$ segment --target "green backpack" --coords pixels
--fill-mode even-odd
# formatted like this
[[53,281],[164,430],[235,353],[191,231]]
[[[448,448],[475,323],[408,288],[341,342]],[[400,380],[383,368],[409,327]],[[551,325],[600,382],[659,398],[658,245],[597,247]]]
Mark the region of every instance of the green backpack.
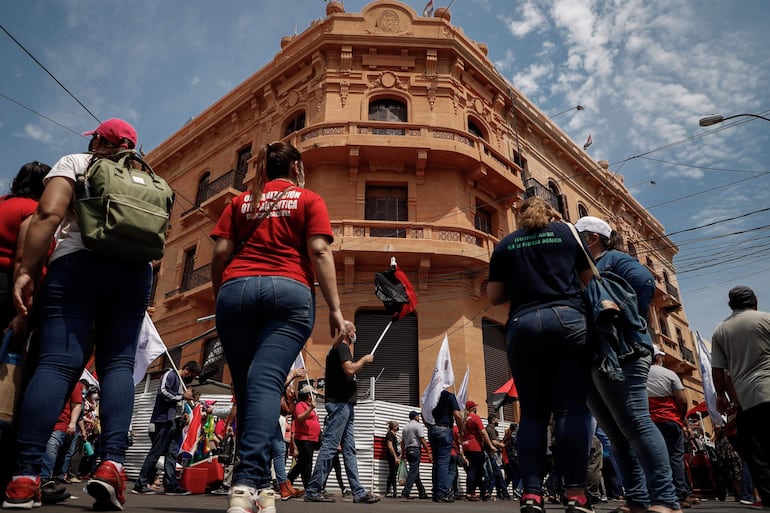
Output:
[[[160,259],[164,253],[166,233],[174,200],[174,192],[163,178],[158,177],[135,150],[123,150],[110,157],[93,158],[85,174],[77,174],[75,207],[83,242],[87,248],[97,253],[123,261],[144,262]],[[132,167],[132,162],[140,163],[141,168]]]

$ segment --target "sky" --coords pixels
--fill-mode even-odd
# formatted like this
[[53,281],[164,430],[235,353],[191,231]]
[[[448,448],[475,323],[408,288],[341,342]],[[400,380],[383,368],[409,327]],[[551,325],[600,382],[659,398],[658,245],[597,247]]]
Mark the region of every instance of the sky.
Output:
[[[770,310],[770,122],[742,116],[705,129],[697,125],[701,116],[751,114],[770,116],[770,61],[766,32],[770,14],[770,2],[761,0],[456,0],[451,3],[452,22],[472,39],[488,44],[489,56],[501,74],[541,109],[557,124],[580,146],[592,135],[591,158],[610,161],[610,169],[622,175],[633,196],[659,220],[680,251],[674,260],[689,327],[709,339],[716,325],[729,314],[726,292],[736,284],[750,285],[758,293],[760,309]],[[229,0],[220,2],[197,0],[135,0],[129,4],[99,0],[4,0],[0,24],[63,85],[58,83],[4,31],[0,33],[0,190],[5,191],[23,163],[36,160],[53,165],[61,155],[86,150],[87,139],[79,134],[98,125],[94,118],[124,117],[137,128],[142,149],[147,153],[277,55],[282,36],[301,32],[326,14],[323,0]],[[368,1],[346,0],[345,10],[358,13]],[[420,14],[427,0],[405,0]],[[450,4],[433,0],[436,7]]]

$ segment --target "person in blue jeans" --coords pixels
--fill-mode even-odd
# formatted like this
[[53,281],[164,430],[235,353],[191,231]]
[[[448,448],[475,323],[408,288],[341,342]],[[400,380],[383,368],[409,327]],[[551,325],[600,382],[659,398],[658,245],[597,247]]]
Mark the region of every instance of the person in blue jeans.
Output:
[[[94,155],[107,156],[136,147],[137,131],[127,122],[113,117],[85,135],[91,136],[88,153],[66,155],[56,163],[46,177],[46,186],[37,208],[30,221],[23,254],[16,276],[13,295],[19,318],[26,318],[34,302],[36,311],[40,344],[38,365],[28,385],[19,416],[15,476],[7,488],[4,503],[15,507],[34,506],[39,500],[39,478],[41,458],[55,421],[90,355],[94,352],[96,371],[100,379],[102,436],[100,464],[86,488],[95,499],[98,509],[123,509],[125,482],[124,463],[132,414],[134,393],[133,372],[137,341],[149,301],[152,278],[151,262],[124,261],[102,255],[85,247],[72,205],[75,200],[77,176],[87,170]],[[42,271],[46,255],[58,229],[58,243],[50,257],[44,279]]]
[[409,499],[413,485],[417,487],[419,499],[427,499],[427,493],[420,477],[420,465],[422,450],[424,449],[429,456],[432,455],[425,437],[425,432],[420,412],[416,411],[409,412],[409,420],[402,429],[402,452],[408,464],[408,474],[400,496]]
[[[625,505],[623,510],[632,513],[643,513],[647,511],[666,513],[680,509],[676,490],[672,481],[672,474],[666,442],[650,416],[647,389],[648,377],[654,349],[651,341],[648,337],[644,346],[636,347],[634,355],[621,362],[623,381],[611,378],[594,366],[592,370],[593,386],[589,395],[589,407],[611,442],[625,488]],[[578,220],[575,226],[584,240],[600,272],[609,271],[625,279],[637,295],[637,314],[646,321],[649,305],[655,292],[654,276],[648,269],[631,256],[616,249],[621,243],[620,237],[605,220],[586,215]]]
[[581,289],[591,278],[590,262],[584,247],[572,234],[571,228],[565,223],[552,221],[550,206],[541,198],[531,197],[523,201],[518,212],[518,229],[505,237],[497,244],[490,260],[487,294],[492,305],[510,302],[506,336],[508,361],[518,390],[521,415],[517,442],[520,468],[524,485],[521,506],[522,513],[539,513],[543,511],[542,472],[546,452],[548,423],[552,415],[555,419],[556,443],[554,454],[557,473],[564,478],[566,512],[593,512],[585,493],[587,461],[591,438],[590,417],[586,402],[590,381],[591,353],[587,341],[587,312]]
[[275,493],[271,487],[271,441],[280,413],[280,401],[285,381],[294,361],[313,331],[316,309],[316,282],[328,306],[330,335],[336,337],[347,330],[338,295],[334,260],[331,249],[333,234],[325,202],[319,195],[305,187],[305,171],[300,152],[287,142],[273,142],[263,146],[256,159],[256,174],[250,190],[233,199],[229,208],[225,208],[211,235],[216,239],[211,263],[212,287],[216,302],[216,325],[232,378],[234,393],[237,403],[237,432],[240,463],[234,470],[228,512],[237,513],[274,509]]
[[455,455],[454,468],[452,468],[453,424],[456,420],[458,426],[462,426],[464,420],[455,395],[446,389],[441,392],[437,403],[432,412],[434,423],[428,426],[429,438],[433,460],[432,476],[433,480],[433,502],[454,502],[454,495],[452,488],[455,474],[457,467],[457,460]]
[[326,399],[325,406],[327,414],[325,421],[325,429],[311,479],[305,491],[304,500],[310,502],[334,502],[334,498],[322,493],[324,486],[332,467],[332,461],[336,456],[339,447],[341,447],[346,473],[353,496],[353,501],[357,503],[377,503],[381,498],[367,491],[359,481],[355,443],[354,424],[354,409],[357,399],[357,387],[355,376],[366,364],[373,362],[374,358],[372,354],[368,354],[354,361],[352,346],[355,340],[355,326],[346,321],[346,329],[337,336],[326,358]]
[[183,389],[182,382],[190,380],[200,375],[201,368],[198,362],[191,360],[185,364],[179,372],[174,369],[169,369],[162,375],[156,397],[150,421],[151,422],[149,435],[152,443],[150,450],[146,456],[135,484],[132,493],[141,494],[155,494],[154,490],[149,487],[149,483],[154,481],[156,465],[160,457],[164,456],[164,483],[165,493],[169,495],[186,495],[191,493],[180,486],[176,478],[176,464],[180,445],[182,401],[193,400],[193,389]]

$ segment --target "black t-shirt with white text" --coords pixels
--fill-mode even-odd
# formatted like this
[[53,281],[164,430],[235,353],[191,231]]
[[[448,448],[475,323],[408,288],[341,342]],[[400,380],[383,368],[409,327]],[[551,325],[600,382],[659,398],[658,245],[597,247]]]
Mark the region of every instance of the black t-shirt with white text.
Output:
[[581,291],[581,285],[578,274],[590,267],[587,255],[579,245],[568,225],[562,222],[552,222],[542,229],[519,229],[504,237],[497,245],[490,260],[489,281],[504,283],[507,295],[510,300],[510,315],[521,314],[535,309],[552,306],[570,306],[582,312],[586,311]]
[[346,375],[342,366],[344,362],[353,360],[349,345],[345,342],[340,342],[329,351],[326,358],[326,381],[325,398],[327,402],[335,402],[356,404],[356,399],[357,385],[354,377]]

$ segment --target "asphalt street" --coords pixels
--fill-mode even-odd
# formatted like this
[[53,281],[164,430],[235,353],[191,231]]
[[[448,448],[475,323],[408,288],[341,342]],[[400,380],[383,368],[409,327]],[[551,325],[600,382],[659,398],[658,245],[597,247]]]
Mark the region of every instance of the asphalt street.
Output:
[[[370,505],[353,503],[352,499],[336,497],[337,503],[309,503],[299,499],[276,502],[277,513],[336,513],[340,512],[401,513],[413,512],[426,513],[436,512],[467,513],[477,513],[481,511],[496,512],[518,512],[518,502],[507,501],[471,502],[460,501],[450,504],[435,503],[430,500],[384,498],[378,503]],[[227,508],[227,498],[222,496],[206,495],[173,496],[153,495],[136,495],[127,490],[125,512],[145,512],[224,513]],[[71,499],[56,505],[43,505],[38,511],[42,513],[49,512],[76,513],[82,511],[92,511],[93,500],[83,489],[83,484],[69,484],[66,489],[73,495]],[[736,502],[705,501],[685,512],[700,513],[748,513],[755,511]],[[608,513],[621,504],[619,501],[596,506],[596,513]],[[563,508],[557,505],[546,505],[546,512],[563,512]]]

